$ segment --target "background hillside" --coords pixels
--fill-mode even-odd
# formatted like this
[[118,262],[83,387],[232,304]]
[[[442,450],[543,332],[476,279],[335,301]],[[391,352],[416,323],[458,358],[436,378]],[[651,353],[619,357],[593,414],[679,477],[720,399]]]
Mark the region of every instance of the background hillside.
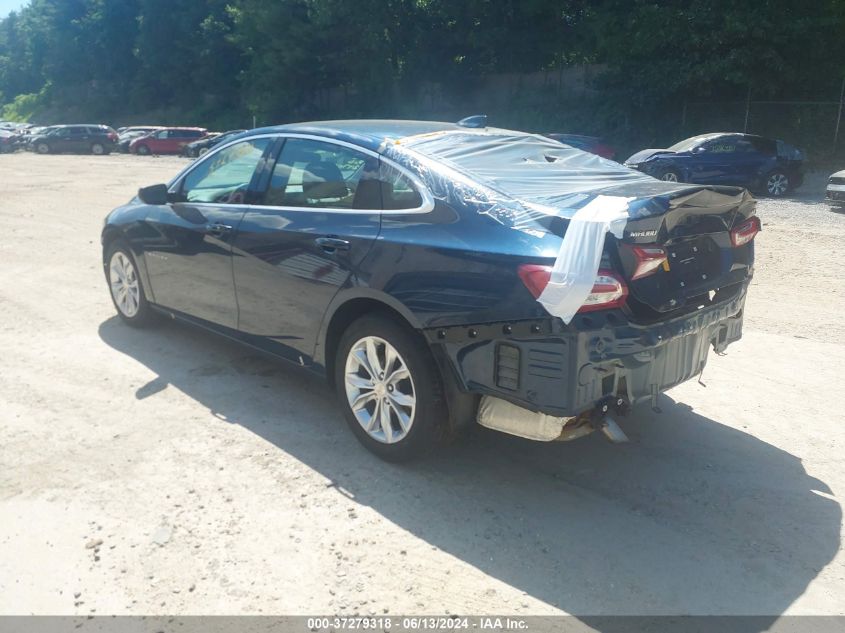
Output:
[[753,101],[748,130],[777,135],[827,155],[834,151],[833,137],[845,71],[845,0],[650,0],[465,0],[458,2],[447,0],[33,0],[0,24],[0,118],[40,122],[175,123],[227,128],[309,119],[364,117],[453,118],[483,110],[495,124],[531,129],[604,134],[621,146],[657,146],[704,129],[743,128],[747,101]]

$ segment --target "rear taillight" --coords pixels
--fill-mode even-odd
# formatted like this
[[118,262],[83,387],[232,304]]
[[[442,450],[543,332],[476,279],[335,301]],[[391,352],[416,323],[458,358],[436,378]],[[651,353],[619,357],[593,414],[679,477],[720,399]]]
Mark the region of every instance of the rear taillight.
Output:
[[552,268],[547,266],[529,264],[519,265],[518,273],[523,283],[535,299],[539,297],[549,282]]
[[[592,290],[578,312],[586,312],[620,307],[624,304],[628,294],[628,290],[623,280],[612,271],[602,269],[598,271]],[[551,276],[552,268],[548,266],[526,264],[519,266],[518,273],[525,286],[535,298],[539,298],[548,284]]]
[[634,272],[631,276],[632,281],[654,274],[661,266],[665,266],[668,260],[667,253],[662,247],[656,246],[624,245],[632,254],[635,262]]
[[118,135],[114,132],[110,132],[109,134],[108,132],[108,137],[111,141],[115,141],[115,143],[118,139]]
[[578,312],[584,312],[621,307],[625,303],[628,293],[627,287],[620,277],[611,271],[605,270],[599,270],[591,292]]
[[752,217],[730,231],[732,246],[737,247],[742,246],[752,241],[756,235],[760,232],[761,228],[760,220],[756,215]]

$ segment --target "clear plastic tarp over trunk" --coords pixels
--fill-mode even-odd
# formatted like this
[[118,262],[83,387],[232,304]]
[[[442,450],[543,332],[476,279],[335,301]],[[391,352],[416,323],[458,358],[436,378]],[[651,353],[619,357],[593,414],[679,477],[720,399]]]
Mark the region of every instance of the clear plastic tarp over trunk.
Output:
[[400,141],[401,146],[435,159],[439,162],[465,174],[480,184],[534,207],[546,207],[549,214],[570,218],[574,213],[573,202],[576,206],[586,198],[574,194],[590,194],[607,187],[638,182],[654,182],[651,177],[611,161],[542,136],[490,128],[477,131],[448,131],[409,137]]
[[592,289],[599,267],[606,234],[610,232],[621,238],[628,216],[628,204],[634,197],[609,194],[600,195],[602,191],[625,185],[656,185],[669,191],[674,187],[656,182],[653,178],[592,154],[562,144],[547,137],[494,128],[479,130],[452,130],[408,137],[384,145],[383,151],[387,156],[413,166],[436,197],[472,203],[479,211],[512,228],[529,232],[543,231],[542,219],[560,217],[569,220],[548,284],[539,300],[549,313],[568,323],[583,304]]

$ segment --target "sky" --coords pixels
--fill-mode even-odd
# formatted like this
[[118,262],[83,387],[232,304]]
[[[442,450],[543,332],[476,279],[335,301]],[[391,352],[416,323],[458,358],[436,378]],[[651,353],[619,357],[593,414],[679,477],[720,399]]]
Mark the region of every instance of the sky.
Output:
[[27,0],[0,0],[0,18],[6,17],[11,11],[19,9],[29,2]]

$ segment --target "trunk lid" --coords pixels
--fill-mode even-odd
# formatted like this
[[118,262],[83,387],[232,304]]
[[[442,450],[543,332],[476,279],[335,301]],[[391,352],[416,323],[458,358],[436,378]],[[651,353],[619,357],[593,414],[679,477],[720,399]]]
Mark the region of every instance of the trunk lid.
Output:
[[[638,195],[628,189],[625,194],[638,196],[629,206],[629,218],[622,239],[609,238],[607,253],[621,271],[629,289],[629,307],[636,315],[656,317],[686,308],[692,309],[732,296],[753,273],[753,242],[734,247],[730,231],[739,226],[755,213],[756,202],[746,190],[733,187],[706,187],[685,185],[654,195]],[[651,274],[634,279],[637,261],[633,246],[663,247],[668,260]]]

